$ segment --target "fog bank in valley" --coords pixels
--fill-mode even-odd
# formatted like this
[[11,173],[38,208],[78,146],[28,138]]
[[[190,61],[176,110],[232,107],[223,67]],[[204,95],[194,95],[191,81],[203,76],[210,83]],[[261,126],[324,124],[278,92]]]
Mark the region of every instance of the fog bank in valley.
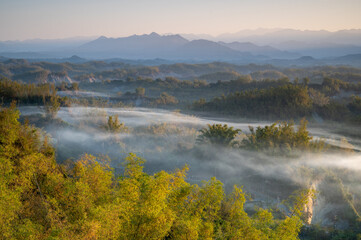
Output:
[[[144,170],[150,174],[162,170],[171,171],[189,165],[188,180],[193,183],[199,183],[214,176],[222,181],[228,191],[235,184],[244,186],[245,190],[251,194],[253,201],[264,207],[271,206],[279,203],[297,189],[312,186],[318,191],[318,204],[315,205],[313,221],[326,225],[334,224],[330,219],[344,210],[345,206],[356,211],[361,207],[359,201],[348,201],[346,195],[350,193],[353,199],[361,199],[361,148],[360,139],[356,138],[351,135],[342,135],[340,128],[327,128],[320,125],[312,125],[308,128],[311,135],[316,139],[323,139],[328,144],[345,148],[354,151],[345,151],[341,153],[295,153],[293,157],[278,156],[235,148],[196,144],[196,139],[200,129],[204,128],[208,124],[227,124],[243,131],[236,139],[240,141],[249,131],[248,126],[256,127],[272,124],[268,122],[241,121],[237,122],[233,120],[207,117],[199,117],[165,110],[141,108],[99,108],[71,107],[61,109],[56,116],[65,123],[55,126],[51,123],[45,122],[43,128],[51,135],[59,160],[63,161],[71,157],[77,157],[84,153],[99,154],[107,154],[111,159],[111,165],[117,172],[123,168],[122,164],[123,158],[131,151],[146,159]],[[119,121],[124,123],[128,131],[121,133],[112,133],[105,130],[107,119],[110,115],[119,117]],[[29,118],[43,114],[43,109],[36,107],[20,107],[21,115]],[[340,227],[347,227],[348,223],[340,218]],[[345,199],[341,204],[339,199]]]

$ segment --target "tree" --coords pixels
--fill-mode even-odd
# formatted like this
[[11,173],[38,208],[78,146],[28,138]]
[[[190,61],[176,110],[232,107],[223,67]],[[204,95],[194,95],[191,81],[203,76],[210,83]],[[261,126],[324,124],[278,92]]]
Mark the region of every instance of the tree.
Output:
[[109,116],[108,118],[107,125],[104,127],[110,132],[117,133],[124,132],[128,132],[129,129],[126,127],[124,123],[120,123],[117,115],[113,116]]
[[21,125],[18,121],[19,115],[19,111],[15,109],[15,104],[12,104],[10,108],[1,109],[0,114],[0,189],[0,239],[40,239],[43,233],[47,232],[47,226],[50,226],[51,205],[46,196],[47,191],[54,187],[61,176],[56,166],[54,150],[46,141],[46,137],[42,137],[38,130],[27,124]]
[[357,115],[361,115],[361,97],[357,96],[352,96],[351,100],[352,100],[347,106],[350,110],[352,112]]
[[309,91],[310,98],[312,99],[314,105],[315,104],[317,106],[324,106],[328,104],[329,102],[329,97],[326,96],[322,93],[312,88],[310,88]]
[[305,150],[310,150],[319,151],[323,149],[325,145],[323,141],[312,141],[312,136],[309,136],[309,132],[307,130],[307,120],[302,119],[298,127],[297,132],[294,128],[294,122],[277,122],[271,125],[263,127],[259,127],[255,130],[253,127],[249,127],[251,133],[242,141],[242,148],[253,150],[263,150],[272,152],[277,154],[282,153],[289,153],[292,149]]
[[59,97],[55,95],[52,95],[48,101],[45,100],[44,107],[46,115],[48,118],[55,119],[59,110],[60,110],[60,106]]
[[79,83],[75,82],[72,83],[72,88],[74,91],[78,91],[79,89]]
[[310,79],[308,77],[304,77],[306,78],[303,78],[303,82],[306,87],[310,82]]
[[139,87],[135,89],[136,95],[141,97],[145,96],[145,88]]
[[67,86],[66,82],[62,81],[59,87],[61,91],[66,91],[67,90]]
[[155,104],[160,105],[168,105],[177,104],[178,102],[178,100],[173,96],[172,96],[165,92],[162,92],[159,97],[155,100]]
[[239,129],[233,129],[233,127],[228,127],[227,123],[223,125],[221,124],[214,124],[212,125],[208,124],[208,129],[206,128],[200,130],[200,134],[197,139],[198,144],[199,143],[205,143],[210,142],[208,143],[215,144],[224,146],[228,146],[233,144],[232,143],[237,134],[242,131]]

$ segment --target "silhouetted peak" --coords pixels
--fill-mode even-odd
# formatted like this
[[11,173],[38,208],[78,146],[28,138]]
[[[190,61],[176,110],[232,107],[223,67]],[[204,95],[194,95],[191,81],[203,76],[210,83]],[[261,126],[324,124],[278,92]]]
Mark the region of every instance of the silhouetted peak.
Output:
[[70,59],[77,60],[82,59],[82,58],[76,55],[74,55],[69,58]]
[[153,32],[148,35],[154,37],[159,37],[160,35],[155,32]]
[[306,61],[310,61],[315,60],[313,57],[309,56],[303,56],[301,57],[297,60]]

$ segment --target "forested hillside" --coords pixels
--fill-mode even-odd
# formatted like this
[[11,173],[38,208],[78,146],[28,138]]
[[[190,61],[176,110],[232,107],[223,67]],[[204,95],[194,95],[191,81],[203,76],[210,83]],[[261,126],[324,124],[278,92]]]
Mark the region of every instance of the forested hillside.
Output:
[[163,171],[150,175],[143,172],[143,164],[145,160],[131,153],[125,158],[123,173],[115,175],[109,166],[107,157],[100,157],[84,154],[79,160],[62,165],[56,163],[55,152],[47,137],[31,125],[18,123],[19,112],[13,104],[10,108],[2,108],[0,114],[0,159],[1,163],[0,186],[0,238],[6,239],[208,239],[297,239],[302,225],[303,207],[313,193],[309,190],[300,191],[291,198],[290,205],[286,204],[281,210],[282,214],[276,217],[268,209],[259,209],[251,215],[246,213],[243,206],[248,197],[242,188],[235,186],[232,192],[225,193],[221,182],[214,178],[199,185],[187,183],[186,178],[188,166],[170,173]]

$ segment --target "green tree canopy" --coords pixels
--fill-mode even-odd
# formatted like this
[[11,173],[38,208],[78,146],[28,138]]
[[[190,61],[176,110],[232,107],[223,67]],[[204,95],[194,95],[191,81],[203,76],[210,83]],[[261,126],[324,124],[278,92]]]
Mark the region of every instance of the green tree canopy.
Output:
[[208,128],[205,128],[199,131],[202,133],[198,136],[197,141],[199,143],[204,143],[208,142],[212,144],[227,146],[231,145],[233,141],[236,136],[242,130],[238,129],[234,129],[233,127],[228,127],[227,123],[223,125],[221,124],[214,124],[212,125],[208,124]]

